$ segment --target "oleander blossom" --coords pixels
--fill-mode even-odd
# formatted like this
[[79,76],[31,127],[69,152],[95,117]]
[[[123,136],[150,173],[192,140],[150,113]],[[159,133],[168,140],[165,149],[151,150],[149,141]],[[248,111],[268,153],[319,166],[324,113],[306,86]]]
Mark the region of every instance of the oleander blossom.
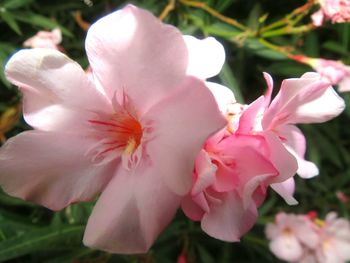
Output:
[[228,121],[228,125],[223,129],[207,140],[195,163],[192,191],[182,200],[182,208],[184,212],[190,219],[201,222],[202,229],[208,234],[216,238],[227,241],[236,241],[255,224],[257,216],[257,209],[264,201],[269,185],[285,199],[287,203],[292,205],[297,203],[293,196],[294,192],[294,181],[293,177],[296,172],[302,177],[307,178],[317,175],[318,169],[314,164],[304,159],[306,147],[305,137],[295,124],[300,123],[324,122],[338,115],[344,108],[344,102],[335,92],[327,81],[323,81],[319,74],[313,73],[306,73],[300,78],[283,80],[280,90],[272,101],[271,98],[273,85],[271,76],[266,73],[264,75],[268,85],[268,89],[265,95],[260,97],[247,106],[236,103],[232,92],[225,87],[211,83],[209,87],[213,93],[221,111]]
[[23,44],[23,46],[27,47],[36,48],[46,48],[59,50],[63,49],[58,45],[61,43],[62,39],[62,34],[60,28],[56,28],[51,31],[39,31],[37,34],[30,38],[26,40]]
[[[24,132],[8,140],[0,151],[0,185],[10,195],[35,202],[54,210],[59,210],[72,203],[91,200],[101,193],[90,217],[84,234],[84,243],[89,246],[117,253],[142,253],[147,251],[162,229],[169,223],[180,204],[182,196],[189,192],[194,161],[203,144],[208,137],[226,124],[211,93],[203,80],[196,77],[206,66],[187,74],[190,57],[184,38],[176,28],[163,24],[150,13],[131,5],[100,19],[90,27],[86,40],[86,49],[93,76],[89,78],[80,66],[58,51],[50,49],[36,49],[22,50],[13,55],[6,66],[6,77],[23,92],[24,120],[35,129]],[[216,73],[216,69],[206,72]],[[199,41],[200,46],[205,42]]]
[[350,258],[350,223],[348,219],[338,217],[336,213],[332,212],[328,213],[325,220],[321,220],[316,216],[288,214],[281,212],[276,215],[274,223],[267,224],[265,231],[267,238],[270,242],[269,247],[272,253],[280,259],[288,262],[301,263],[346,263]]
[[324,22],[329,20],[330,21],[334,24],[335,23],[340,23],[349,22],[350,20],[350,0],[317,0],[317,2],[320,6],[320,9],[315,13],[311,16],[312,22],[316,27],[321,26]]

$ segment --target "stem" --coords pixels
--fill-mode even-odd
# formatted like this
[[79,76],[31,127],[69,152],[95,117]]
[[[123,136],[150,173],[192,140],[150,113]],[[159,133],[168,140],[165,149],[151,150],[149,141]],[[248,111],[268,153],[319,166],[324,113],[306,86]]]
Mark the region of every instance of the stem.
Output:
[[235,20],[229,17],[223,15],[218,12],[214,9],[208,6],[206,3],[188,0],[178,0],[183,4],[192,7],[200,8],[201,9],[207,12],[218,19],[226,23],[245,31],[246,29],[247,31],[247,27]]
[[304,33],[309,31],[313,29],[314,28],[313,25],[309,24],[307,25],[305,25],[297,27],[291,27],[287,26],[283,28],[278,29],[266,32],[261,34],[261,37],[265,38],[278,36],[282,35],[295,34]]
[[273,44],[269,42],[262,38],[259,38],[258,40],[261,44],[270,49],[278,52],[288,57],[292,56],[291,55],[291,52],[293,48],[289,47],[281,47]]
[[168,3],[159,16],[159,19],[162,21],[166,18],[171,11],[175,9],[175,4],[176,0],[169,0],[169,2]]

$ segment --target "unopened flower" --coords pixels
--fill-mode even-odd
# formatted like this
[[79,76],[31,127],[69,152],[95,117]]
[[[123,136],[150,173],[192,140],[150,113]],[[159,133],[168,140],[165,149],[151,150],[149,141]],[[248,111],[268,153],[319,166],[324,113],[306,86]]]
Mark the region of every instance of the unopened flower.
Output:
[[46,48],[60,50],[60,48],[58,44],[60,44],[62,40],[62,36],[60,28],[56,28],[51,31],[39,31],[37,34],[30,38],[26,40],[23,44],[25,47],[38,48]]
[[309,65],[322,76],[326,79],[333,85],[338,85],[338,91],[343,92],[350,91],[350,66],[345,65],[340,61],[336,61],[318,58],[310,58],[305,56],[298,55],[291,57],[297,61],[298,61]]
[[333,23],[340,23],[349,22],[350,20],[350,0],[317,0],[318,4],[320,5],[320,9],[315,13],[311,16],[313,24],[316,26],[321,26],[324,22],[328,20],[332,22]]
[[194,161],[207,137],[223,127],[225,122],[212,95],[205,85],[204,81],[186,74],[188,62],[188,51],[182,35],[176,28],[163,24],[147,11],[130,5],[101,19],[90,27],[86,41],[86,48],[93,76],[89,78],[80,66],[60,52],[50,49],[32,49],[19,51],[11,58],[6,66],[6,77],[23,91],[24,119],[35,129],[20,134],[9,140],[0,150],[0,183],[4,190],[14,196],[35,202],[54,210],[59,210],[72,203],[90,200],[101,194],[88,221],[84,239],[86,245],[112,252],[123,253],[138,253],[147,251],[162,229],[169,223],[180,204],[181,196],[189,192]]

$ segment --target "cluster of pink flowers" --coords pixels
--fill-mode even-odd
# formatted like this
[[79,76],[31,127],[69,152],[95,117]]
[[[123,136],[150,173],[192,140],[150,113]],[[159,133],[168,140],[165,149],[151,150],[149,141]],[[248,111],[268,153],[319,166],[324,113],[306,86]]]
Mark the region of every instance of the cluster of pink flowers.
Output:
[[236,241],[255,224],[257,213],[257,209],[263,202],[266,196],[267,188],[270,186],[285,199],[288,204],[298,203],[293,197],[294,189],[294,182],[293,175],[297,172],[302,178],[309,178],[318,174],[318,170],[315,164],[304,159],[306,147],[306,141],[302,132],[294,125],[298,123],[318,123],[326,121],[338,115],[344,108],[344,102],[335,92],[328,82],[316,73],[307,73],[298,79],[288,79],[284,80],[276,97],[271,101],[273,85],[271,77],[265,72],[265,77],[268,87],[266,94],[260,97],[247,106],[235,102],[233,94],[227,88],[213,84],[209,86],[214,95],[223,114],[227,119],[227,126],[207,140],[196,160],[194,173],[192,190],[182,201],[182,209],[189,218],[201,221],[202,229],[211,236],[228,241]]
[[266,235],[270,242],[269,246],[271,251],[279,258],[288,262],[303,263],[346,263],[350,258],[350,221],[344,218],[338,218],[336,213],[331,212],[326,217],[324,221],[317,218],[313,213],[306,215],[287,214],[282,212],[277,214],[274,223],[269,223],[266,228]]
[[296,204],[294,197],[294,173],[308,179],[318,174],[316,165],[304,159],[307,141],[296,123],[320,123],[335,117],[344,110],[344,102],[322,76],[316,73],[306,73],[300,78],[284,80],[276,97],[271,99],[273,85],[272,78],[266,72],[267,92],[249,105],[242,105],[236,102],[233,94],[228,88],[205,80],[219,73],[226,57],[222,45],[212,38],[200,40],[190,36],[184,36],[174,27],[163,24],[148,12],[129,5],[124,8],[100,19],[89,28],[85,46],[92,71],[88,74],[76,63],[52,47],[21,50],[12,56],[6,66],[6,77],[23,92],[23,111],[25,121],[35,129],[24,132],[8,140],[0,151],[0,185],[10,195],[38,203],[53,210],[59,210],[73,203],[91,200],[100,195],[88,221],[83,242],[89,246],[116,253],[139,253],[146,252],[180,207],[190,219],[199,220],[204,231],[215,238],[235,242],[252,227],[256,220],[258,207],[263,203],[269,185],[290,204]]
[[325,21],[329,20],[333,23],[338,23],[349,22],[350,20],[350,0],[316,0],[316,2],[320,5],[320,9],[315,13],[312,16],[312,21],[315,26],[321,26],[324,22]]

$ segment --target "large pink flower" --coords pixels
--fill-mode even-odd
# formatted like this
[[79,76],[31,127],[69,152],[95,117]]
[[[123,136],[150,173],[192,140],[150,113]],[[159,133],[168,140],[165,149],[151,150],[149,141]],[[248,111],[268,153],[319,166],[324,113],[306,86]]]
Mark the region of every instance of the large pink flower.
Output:
[[94,77],[89,79],[80,66],[58,51],[45,49],[22,50],[15,54],[6,65],[6,77],[23,91],[24,118],[35,130],[22,133],[9,140],[0,150],[0,183],[4,190],[14,196],[36,202],[54,210],[59,210],[74,202],[90,200],[102,192],[89,219],[83,242],[89,246],[120,253],[138,253],[147,251],[161,230],[169,223],[180,203],[180,197],[189,191],[194,161],[206,138],[224,126],[225,122],[212,95],[203,81],[187,75],[188,53],[181,33],[173,27],[163,24],[149,13],[129,5],[101,19],[90,27],[86,41],[86,49]]

